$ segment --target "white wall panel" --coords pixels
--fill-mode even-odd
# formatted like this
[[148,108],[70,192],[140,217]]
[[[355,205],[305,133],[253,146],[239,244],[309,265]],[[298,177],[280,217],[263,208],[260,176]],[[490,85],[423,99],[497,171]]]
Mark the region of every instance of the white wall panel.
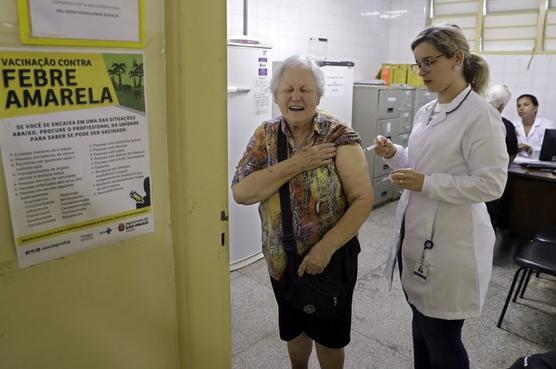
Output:
[[462,16],[458,17],[456,16],[450,17],[446,17],[436,17],[432,19],[432,24],[438,24],[442,23],[455,24],[462,28],[476,28],[476,16]]
[[[425,14],[426,0],[305,0],[301,1],[285,0],[249,0],[250,8],[255,3],[262,3],[264,11],[256,16],[250,14],[250,34],[257,36],[263,36],[271,41],[278,38],[280,51],[274,49],[276,58],[288,56],[296,52],[307,53],[309,46],[309,37],[327,37],[329,41],[327,51],[329,55],[340,55],[355,62],[356,80],[374,78],[382,62],[403,63],[414,63],[410,44],[417,33],[423,29],[426,23]],[[540,114],[556,120],[556,87],[548,84],[556,79],[556,55],[535,55],[530,70],[526,69],[530,56],[512,55],[487,55],[485,57],[489,63],[493,83],[505,83],[511,88],[513,98],[503,115],[515,120],[515,99],[519,94],[529,92],[535,94],[541,102]],[[536,27],[537,11],[497,16],[488,14],[485,18],[485,27],[528,25]],[[242,0],[228,0],[228,32],[233,31],[237,34],[242,34]],[[466,15],[460,17],[451,15],[447,18],[439,17],[442,22],[457,24],[463,28],[475,28],[475,17]],[[553,28],[548,24],[556,22],[556,9],[547,12],[547,32],[553,34]],[[403,11],[407,12],[393,18],[379,18],[389,11]],[[548,39],[545,43],[545,50],[556,50],[556,39]],[[533,46],[532,41],[516,45],[524,50],[530,50]],[[499,45],[498,50],[510,47],[512,43]],[[457,0],[443,0],[442,3],[452,3]],[[551,7],[556,7],[556,0],[551,0]],[[475,41],[469,39],[471,48]],[[253,25],[253,17],[259,21]],[[269,4],[277,6],[268,8]],[[365,13],[377,15],[360,15]],[[270,26],[271,18],[274,23]]]
[[448,3],[444,4],[436,2],[433,10],[435,16],[438,15],[457,14],[476,13],[479,9],[479,1],[471,1],[452,3]]
[[[491,74],[491,84],[500,83],[508,85],[512,94],[511,99],[507,106],[501,114],[512,121],[519,118],[516,111],[516,99],[520,94],[529,93],[535,95],[538,99],[540,104],[539,109],[539,115],[554,120],[556,117],[556,88],[553,82],[556,78],[556,55],[536,55],[531,62],[529,69],[527,69],[531,55],[515,56],[499,55],[486,55],[486,59],[489,65]],[[554,43],[552,48],[556,49],[556,43]]]
[[[386,14],[390,5],[390,1],[328,0],[279,1],[273,0],[249,0],[248,23],[249,36],[267,41],[273,45],[273,60],[282,60],[295,53],[310,54],[310,38],[324,38],[328,40],[325,47],[318,50],[324,50],[324,56],[329,60],[346,60],[355,62],[355,80],[372,79],[383,62],[388,59],[389,20],[378,16]],[[243,33],[243,0],[228,0],[228,35]],[[361,15],[376,12],[377,16]]]
[[484,40],[483,47],[485,51],[532,51],[534,47],[534,40],[521,40],[499,41],[488,41]]
[[467,39],[468,41],[477,39],[476,38],[476,29],[468,28],[466,29],[462,29],[462,31],[464,35]]
[[547,25],[546,28],[545,33],[545,37],[552,38],[556,38],[556,24],[554,25]]
[[387,62],[398,63],[415,63],[410,44],[415,37],[426,25],[425,9],[426,5],[426,1],[422,0],[403,0],[397,1],[387,1],[391,4],[389,10],[394,12],[407,11],[396,18],[390,19],[389,23],[388,55]]
[[547,15],[546,22],[552,24],[556,24],[556,10],[549,10],[547,13]]
[[484,25],[486,28],[491,27],[502,27],[510,25],[513,26],[527,26],[536,25],[538,17],[538,12],[526,12],[528,13],[515,14],[493,15],[486,15],[484,19]]
[[[544,45],[544,49],[548,51],[556,51],[556,39],[546,39]],[[555,79],[556,77],[556,72],[555,74]]]
[[486,4],[487,8],[487,13],[493,12],[510,11],[532,9],[539,9],[539,0],[487,0]]
[[484,39],[489,41],[494,40],[522,39],[525,38],[531,39],[535,39],[536,35],[536,26],[529,27],[511,27],[489,28],[485,29],[483,33]]

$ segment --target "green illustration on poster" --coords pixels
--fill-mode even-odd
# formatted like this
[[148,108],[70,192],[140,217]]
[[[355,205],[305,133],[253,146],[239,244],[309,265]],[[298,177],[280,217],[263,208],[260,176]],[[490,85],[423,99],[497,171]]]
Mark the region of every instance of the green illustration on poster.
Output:
[[130,108],[140,112],[145,112],[144,81],[143,59],[141,54],[116,54],[108,53],[103,55],[108,74],[115,89],[121,106]]

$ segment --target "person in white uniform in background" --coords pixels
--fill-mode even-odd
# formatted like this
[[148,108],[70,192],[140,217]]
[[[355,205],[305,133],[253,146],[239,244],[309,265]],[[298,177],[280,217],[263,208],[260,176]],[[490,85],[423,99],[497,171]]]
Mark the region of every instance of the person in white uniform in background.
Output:
[[523,94],[517,98],[517,112],[521,119],[513,122],[517,131],[519,156],[530,157],[537,159],[540,151],[545,130],[556,128],[556,125],[551,120],[537,116],[539,104],[537,99],[534,95],[528,94]]
[[394,241],[384,274],[391,283],[396,262],[400,270],[402,287],[413,313],[412,326],[415,369],[469,369],[469,361],[461,336],[464,319],[479,316],[484,302],[491,274],[495,234],[484,202],[501,197],[507,180],[508,156],[505,143],[505,131],[499,113],[479,95],[486,86],[488,79],[488,66],[481,57],[470,53],[468,43],[459,27],[451,25],[436,25],[421,31],[411,44],[416,63],[412,67],[422,78],[428,90],[438,94],[438,99],[424,106],[417,112],[407,148],[394,144],[382,135],[376,138],[376,154],[383,157],[392,168],[391,181],[405,189],[400,199],[395,220]]

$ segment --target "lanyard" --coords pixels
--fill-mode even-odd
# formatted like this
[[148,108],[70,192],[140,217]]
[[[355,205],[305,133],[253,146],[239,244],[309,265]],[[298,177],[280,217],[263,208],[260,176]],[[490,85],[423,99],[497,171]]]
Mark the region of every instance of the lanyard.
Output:
[[462,100],[455,108],[448,112],[445,113],[448,114],[449,114],[453,112],[458,109],[467,98],[471,92],[472,91],[471,87],[470,90],[468,92]]

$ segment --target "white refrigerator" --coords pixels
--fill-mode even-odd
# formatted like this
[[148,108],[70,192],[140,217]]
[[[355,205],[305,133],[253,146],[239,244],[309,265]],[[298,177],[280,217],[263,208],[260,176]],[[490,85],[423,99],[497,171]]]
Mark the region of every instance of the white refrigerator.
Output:
[[[324,94],[321,99],[318,108],[332,115],[337,118],[343,123],[350,127],[352,126],[352,113],[353,95],[354,73],[354,63],[350,61],[316,61],[325,75],[325,89]],[[281,114],[277,105],[273,103],[272,112],[273,117]],[[273,62],[274,69],[282,62]]]
[[329,113],[337,118],[343,123],[350,127],[352,126],[353,82],[354,84],[354,63],[350,61],[341,61],[337,62],[331,61],[318,61],[317,63],[321,68],[325,76],[325,91],[320,101],[319,108]]
[[[270,59],[270,47],[251,39],[245,40],[236,39],[228,41],[228,66],[227,70],[228,76],[228,176],[230,185],[237,166],[255,129],[263,122],[271,118],[271,103],[270,80],[272,73],[272,63]],[[230,269],[234,270],[254,262],[262,257],[261,244],[261,227],[258,212],[258,204],[246,206],[235,203],[232,193],[229,187],[229,221],[230,243]]]

